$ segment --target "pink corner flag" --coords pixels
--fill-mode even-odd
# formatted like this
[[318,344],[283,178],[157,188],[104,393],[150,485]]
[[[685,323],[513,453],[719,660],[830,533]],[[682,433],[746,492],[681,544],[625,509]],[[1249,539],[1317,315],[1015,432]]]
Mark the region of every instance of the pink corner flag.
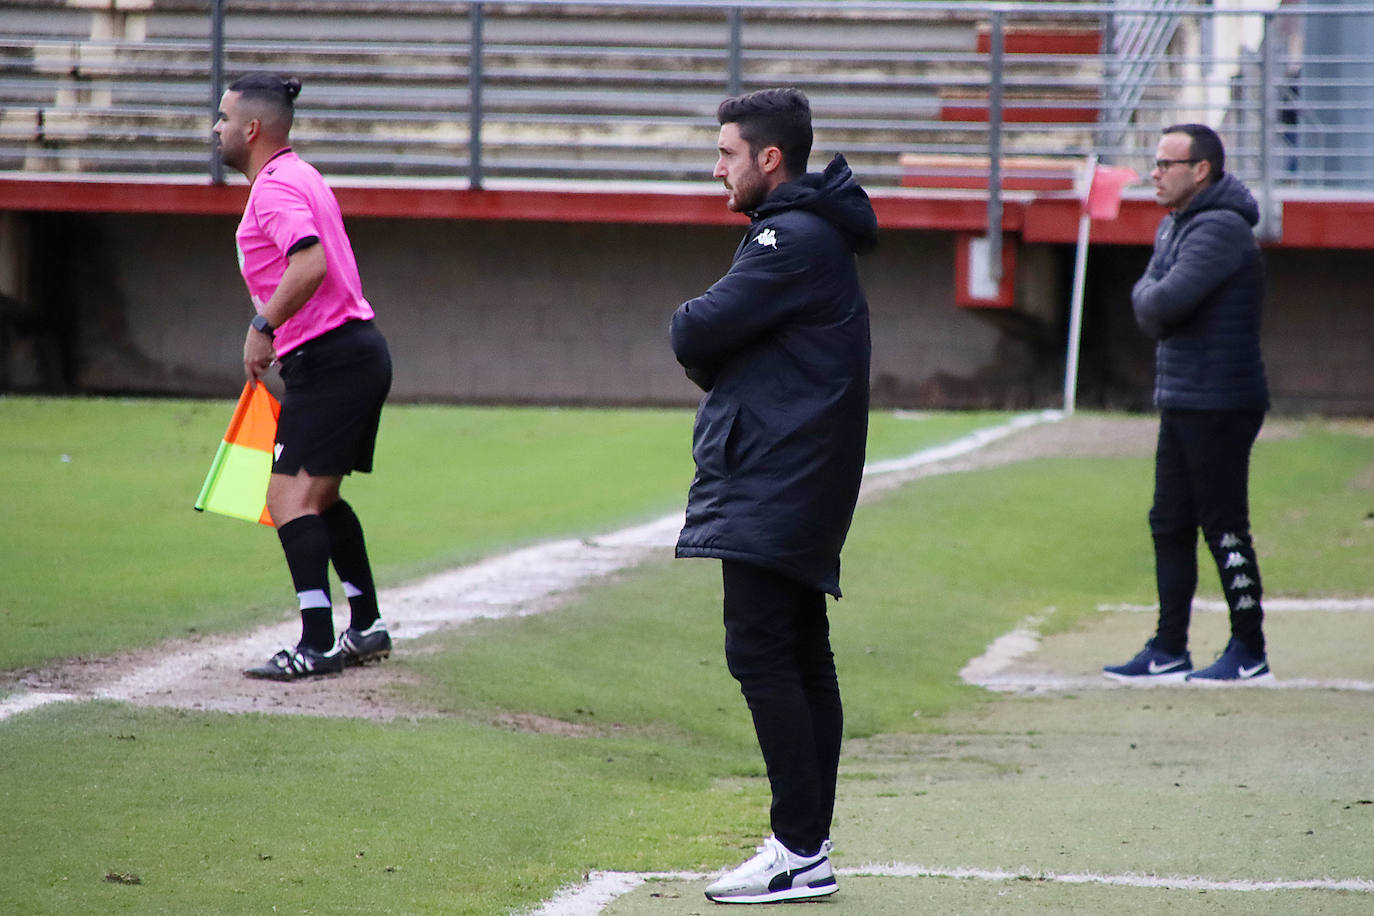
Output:
[[1122,192],[1125,185],[1137,180],[1138,175],[1132,168],[1121,166],[1109,166],[1097,165],[1094,170],[1088,195],[1083,203],[1083,210],[1091,219],[1106,220],[1115,219],[1119,214]]

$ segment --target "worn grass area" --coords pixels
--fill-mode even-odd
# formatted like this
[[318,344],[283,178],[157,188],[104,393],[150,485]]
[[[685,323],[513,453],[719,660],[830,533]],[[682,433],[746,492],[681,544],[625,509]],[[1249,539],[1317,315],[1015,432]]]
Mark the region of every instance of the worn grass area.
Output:
[[[943,734],[892,735],[849,742],[842,770],[835,833],[839,869],[903,863],[934,874],[899,878],[840,876],[841,892],[817,910],[837,916],[895,916],[920,913],[986,914],[992,916],[1043,913],[1349,914],[1368,914],[1374,904],[1371,892],[1276,887],[1277,883],[1371,876],[1366,839],[1374,829],[1367,775],[1374,734],[1367,722],[1368,695],[1302,691],[1115,691],[1038,699],[1005,699],[948,717]],[[684,916],[709,912],[697,880],[647,883],[607,908],[605,916]],[[1212,886],[1182,887],[1181,878],[1202,879]],[[1359,629],[1361,638],[1374,637],[1374,620]],[[983,873],[956,879],[959,868]],[[1176,886],[1154,886],[1173,877]]]
[[[438,717],[387,723],[158,711],[108,704],[56,705],[0,723],[0,862],[0,913],[440,912],[494,914],[525,910],[590,870],[708,870],[735,863],[766,830],[767,793],[744,706],[720,659],[718,564],[660,561],[632,570],[550,615],[486,622],[419,640],[387,662],[400,675],[390,689]],[[917,481],[860,510],[845,558],[846,596],[831,612],[849,732],[835,833],[842,867],[871,861],[1040,872],[1184,873],[1217,879],[1368,876],[1361,838],[1372,828],[1363,775],[1373,749],[1364,696],[1324,692],[1108,692],[1032,700],[996,698],[957,682],[958,668],[1026,616],[1046,613],[1068,635],[1096,624],[1098,603],[1149,600],[1152,578],[1143,512],[1148,499],[1149,459],[1053,459]],[[1363,521],[1369,494],[1358,483],[1374,458],[1368,437],[1313,428],[1299,438],[1263,443],[1257,454],[1255,523],[1270,587],[1295,596],[1365,591],[1374,577],[1374,529]],[[844,879],[841,894],[816,909],[847,914],[1091,912],[1366,913],[1371,897],[1318,891],[1253,893],[1072,886],[1029,880]],[[611,908],[616,915],[705,913],[699,883],[646,885]],[[1115,660],[1121,646],[1087,644],[1096,662]]]
[[[1002,468],[928,478],[859,510],[845,553],[845,599],[831,604],[833,639],[847,699],[847,733],[854,737],[922,728],[983,693],[958,681],[959,668],[1027,617],[1045,617],[1047,631],[1070,630],[1099,615],[1098,604],[1147,601],[1153,596],[1153,565],[1144,518],[1151,462],[1144,458],[1090,459],[1039,459]],[[406,688],[421,707],[490,711],[503,705],[573,722],[616,722],[641,728],[676,722],[690,736],[708,735],[748,744],[753,739],[744,720],[726,723],[716,714],[735,705],[736,687],[720,667],[719,565],[705,560],[645,566],[551,616],[479,623],[434,638],[439,651],[414,660],[424,678]],[[1280,594],[1335,596],[1360,591],[1374,580],[1374,526],[1364,523],[1349,486],[1374,455],[1360,450],[1371,442],[1314,432],[1310,437],[1262,443],[1256,461],[1267,466],[1324,468],[1319,476],[1263,472],[1256,488],[1256,526],[1271,533],[1261,539],[1261,563],[1279,568]],[[1300,538],[1274,536],[1293,505],[1301,504],[1309,525]],[[1144,613],[1130,644],[1102,648],[1111,656],[1137,651],[1154,621]],[[609,653],[615,664],[577,664]],[[1311,557],[1335,553],[1318,564]],[[1107,661],[1094,658],[1090,671]]]
[[[171,636],[239,629],[279,617],[295,605],[276,537],[268,528],[191,510],[233,406],[230,402],[0,397],[0,628],[0,670],[38,664],[44,660],[145,646]],[[379,584],[393,584],[501,549],[539,539],[607,529],[679,509],[691,478],[691,411],[395,406],[385,412],[374,475],[357,475],[343,490],[364,520]],[[993,422],[988,414],[944,414],[913,420],[879,412],[873,418],[875,455],[889,458]]]
[[[1374,908],[1369,891],[1279,888],[1280,882],[1373,877],[1365,839],[1374,829],[1374,805],[1366,773],[1374,748],[1367,693],[1320,690],[1093,690],[1072,695],[975,701],[955,677],[961,663],[1025,616],[1042,617],[1053,635],[1039,654],[1043,663],[1065,674],[1088,674],[1134,653],[1154,625],[1152,614],[1102,614],[1099,603],[1149,602],[1153,583],[1143,511],[1148,501],[1149,459],[1052,460],[997,471],[923,481],[863,512],[848,554],[853,614],[833,613],[851,735],[844,751],[835,833],[841,870],[897,863],[934,873],[924,877],[841,877],[841,892],[814,908],[838,916],[895,916],[915,913],[1008,914],[1056,913],[1363,914]],[[1369,593],[1374,579],[1374,440],[1310,425],[1299,439],[1261,443],[1256,454],[1254,513],[1267,580],[1280,595],[1336,597]],[[1280,678],[1374,679],[1366,647],[1374,636],[1374,615],[1297,612],[1269,616],[1270,654]],[[714,912],[701,896],[703,881],[655,880],[629,892],[607,908],[604,916],[684,916]],[[1225,642],[1225,615],[1205,613],[1194,622],[1195,652],[1206,659]],[[883,574],[900,554],[873,541],[903,515],[910,523],[902,577]],[[1202,879],[1209,887],[1157,886],[1169,877]],[[733,780],[742,789],[763,783],[756,777]],[[893,622],[905,606],[908,622]]]
[[[835,896],[807,904],[807,916],[922,916],[926,914],[957,914],[961,916],[1016,916],[1020,914],[1119,914],[1123,916],[1149,916],[1170,911],[1207,916],[1215,914],[1245,914],[1249,916],[1360,916],[1367,913],[1369,901],[1362,895],[1285,891],[1257,893],[1208,890],[1127,889],[1089,884],[1062,884],[1029,877],[1002,881],[941,877],[905,878],[890,877],[840,878],[842,890]],[[704,916],[715,911],[701,896],[701,882],[651,881],[603,910],[603,916]]]

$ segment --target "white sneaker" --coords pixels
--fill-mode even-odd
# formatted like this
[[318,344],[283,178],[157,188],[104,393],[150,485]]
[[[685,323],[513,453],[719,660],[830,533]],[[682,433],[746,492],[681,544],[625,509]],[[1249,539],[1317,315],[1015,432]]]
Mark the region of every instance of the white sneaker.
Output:
[[758,854],[707,887],[704,896],[716,903],[764,903],[821,897],[836,892],[838,888],[829,858],[833,844],[827,839],[816,856],[806,857],[795,855],[773,836],[769,836],[758,849]]

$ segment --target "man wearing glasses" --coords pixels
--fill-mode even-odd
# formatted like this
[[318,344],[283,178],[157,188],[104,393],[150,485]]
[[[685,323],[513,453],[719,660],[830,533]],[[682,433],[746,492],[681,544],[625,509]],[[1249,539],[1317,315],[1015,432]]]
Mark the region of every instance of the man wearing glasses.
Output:
[[[1103,668],[1106,676],[1131,683],[1181,679],[1198,686],[1272,682],[1262,628],[1261,581],[1251,537],[1248,510],[1248,458],[1270,402],[1260,348],[1260,317],[1265,270],[1253,230],[1260,216],[1256,200],[1242,182],[1224,170],[1224,147],[1214,130],[1200,124],[1182,124],[1166,128],[1158,145],[1152,177],[1157,202],[1171,210],[1158,227],[1152,259],[1131,294],[1137,324],[1157,342],[1154,401],[1161,413],[1157,450],[1154,499],[1149,518],[1154,543],[1160,612],[1156,633],[1130,662]],[[1231,639],[1215,663],[1194,671],[1188,648],[1188,627],[1197,578],[1197,532],[1200,528],[1216,564],[1230,612]]]

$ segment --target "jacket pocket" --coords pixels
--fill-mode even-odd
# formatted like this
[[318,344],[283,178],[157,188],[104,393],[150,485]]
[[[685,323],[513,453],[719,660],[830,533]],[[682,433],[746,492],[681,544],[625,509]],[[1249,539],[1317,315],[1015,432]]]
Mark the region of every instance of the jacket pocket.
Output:
[[724,460],[727,473],[732,476],[744,470],[748,470],[767,463],[768,456],[783,436],[762,416],[742,406],[736,410],[724,444]]
[[728,476],[727,445],[737,421],[738,407],[732,406],[725,410],[715,412],[706,407],[698,415],[694,434],[693,457],[699,476],[707,478],[723,478]]

